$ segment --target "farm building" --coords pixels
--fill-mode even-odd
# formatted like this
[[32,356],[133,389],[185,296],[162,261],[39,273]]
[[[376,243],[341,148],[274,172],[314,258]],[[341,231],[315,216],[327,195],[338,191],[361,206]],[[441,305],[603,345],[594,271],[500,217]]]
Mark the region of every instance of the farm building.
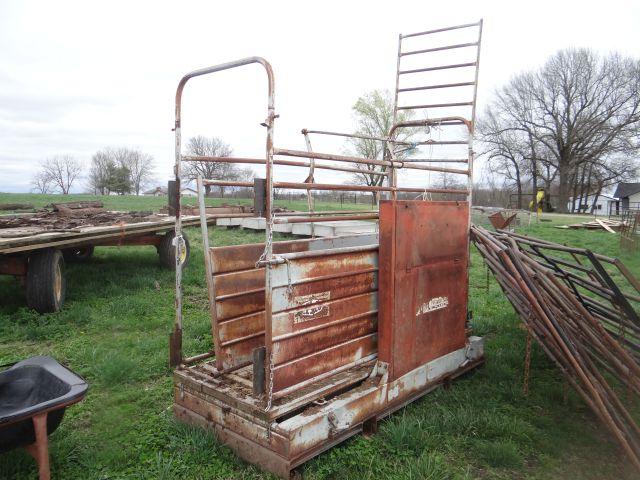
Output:
[[615,209],[616,213],[623,210],[628,210],[630,209],[635,210],[640,209],[640,182],[635,182],[631,183],[621,182],[618,185],[614,195],[618,200]]
[[584,197],[570,197],[567,208],[569,212],[578,213],[590,213],[597,216],[608,216],[611,209],[615,210],[617,199],[615,196],[604,194],[597,195],[591,194]]

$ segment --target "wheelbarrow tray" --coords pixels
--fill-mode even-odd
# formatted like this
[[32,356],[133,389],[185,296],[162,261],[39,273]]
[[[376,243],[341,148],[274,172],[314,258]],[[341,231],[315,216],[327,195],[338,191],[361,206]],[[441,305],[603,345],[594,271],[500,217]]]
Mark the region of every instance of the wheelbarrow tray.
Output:
[[36,356],[17,363],[10,368],[0,373],[0,453],[19,447],[27,446],[35,442],[35,434],[32,418],[37,415],[47,413],[47,435],[53,433],[63,419],[65,407],[78,402],[85,396],[88,386],[86,381],[48,356]]

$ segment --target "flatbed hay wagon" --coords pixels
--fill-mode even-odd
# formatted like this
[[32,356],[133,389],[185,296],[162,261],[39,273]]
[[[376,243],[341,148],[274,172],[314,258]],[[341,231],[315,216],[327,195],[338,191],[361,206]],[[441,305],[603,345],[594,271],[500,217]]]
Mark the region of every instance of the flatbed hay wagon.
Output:
[[[170,338],[170,362],[174,367],[174,413],[179,420],[214,430],[218,438],[246,460],[285,478],[307,460],[360,432],[375,433],[378,420],[484,362],[483,339],[471,334],[467,306],[468,290],[470,203],[476,89],[482,22],[400,36],[394,123],[387,136],[377,137],[304,129],[307,151],[274,147],[274,73],[264,58],[252,57],[192,72],[181,78],[176,95],[176,183],[180,182],[183,161],[249,163],[265,166],[265,180],[252,183],[198,178],[199,202],[203,211],[205,184],[255,188],[256,201],[263,198],[266,242],[252,245],[212,246],[205,217],[201,218],[213,343],[212,350],[187,358],[182,353],[183,309],[181,265],[176,268],[176,318]],[[181,93],[190,78],[253,64],[263,67],[267,75],[266,158],[185,157],[181,152]],[[274,227],[283,223],[323,221],[314,210],[313,191],[372,191],[383,197],[375,213],[346,212],[333,221],[367,220],[377,225],[374,233],[273,242]],[[364,138],[380,143],[385,151],[383,158],[366,158],[315,152],[309,140],[311,134]],[[366,165],[385,179],[377,186],[339,184],[318,180],[318,170],[351,171],[355,164]],[[304,190],[308,195],[308,215],[284,217],[273,213],[273,189]],[[404,58],[465,49],[469,57],[452,64],[404,65]],[[406,75],[441,72],[466,74],[468,79],[408,87],[402,86]],[[463,86],[469,97],[436,102],[430,97],[410,106],[398,102],[405,93],[457,91]],[[431,171],[460,176],[465,185],[454,188],[433,188],[424,181]],[[303,168],[303,182],[280,181],[275,178],[279,166]],[[465,43],[437,44],[438,37],[452,33],[471,35]],[[426,147],[425,158],[403,156],[402,151]],[[417,132],[410,141],[398,141],[397,133],[404,128]],[[399,112],[406,110],[421,112],[421,119],[402,120]],[[182,219],[176,215],[176,239],[182,234]],[[424,112],[445,110],[446,114],[425,118]],[[402,185],[420,176],[421,185]],[[427,42],[426,48],[410,44],[418,39]],[[465,168],[451,168],[455,162]]]

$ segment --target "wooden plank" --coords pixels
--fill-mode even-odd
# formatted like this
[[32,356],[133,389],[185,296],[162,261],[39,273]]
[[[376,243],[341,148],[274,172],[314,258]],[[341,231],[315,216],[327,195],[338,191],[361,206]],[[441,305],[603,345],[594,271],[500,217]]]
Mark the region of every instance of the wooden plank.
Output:
[[[141,222],[132,224],[86,227],[72,231],[43,233],[24,237],[0,239],[0,254],[4,254],[29,251],[43,248],[88,245],[99,239],[116,238],[122,236],[133,236],[145,233],[168,231],[174,228],[174,219],[168,216],[166,220],[155,222]],[[183,227],[199,225],[199,217],[184,217]],[[216,222],[212,217],[209,222]]]
[[596,222],[601,225],[604,229],[611,233],[615,234],[616,233],[610,226],[598,219],[596,219]]

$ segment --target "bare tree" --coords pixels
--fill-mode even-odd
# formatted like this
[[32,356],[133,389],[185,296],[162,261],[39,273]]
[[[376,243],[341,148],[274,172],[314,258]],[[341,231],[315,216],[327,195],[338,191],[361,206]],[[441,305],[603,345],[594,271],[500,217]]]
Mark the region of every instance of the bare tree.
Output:
[[122,166],[126,167],[129,171],[132,188],[136,195],[139,195],[142,188],[150,182],[153,178],[154,163],[153,158],[151,155],[144,153],[139,150],[133,149],[135,150],[128,150]]
[[557,169],[559,209],[566,210],[570,193],[577,194],[575,187],[589,177],[590,164],[605,164],[611,159],[636,155],[640,149],[637,134],[640,123],[640,61],[614,54],[603,57],[588,49],[570,49],[560,51],[551,57],[541,69],[516,76],[504,87],[497,92],[488,110],[501,117],[508,128],[530,137],[533,147],[546,152],[547,177],[556,177],[550,170]]
[[88,185],[95,195],[96,194],[105,195],[109,193],[108,188],[109,183],[110,169],[116,165],[111,155],[111,150],[107,148],[96,152],[92,157],[92,163],[88,178]]
[[[95,153],[92,158],[92,164],[88,179],[90,189],[97,193],[104,195],[116,190],[109,187],[118,184],[118,192],[127,194],[129,190],[121,187],[126,183],[135,194],[139,195],[142,188],[152,180],[154,165],[152,156],[139,150],[125,147],[116,148],[108,147]],[[129,176],[125,183],[122,177],[125,170]]]
[[33,177],[32,180],[33,191],[37,193],[43,194],[47,194],[51,193],[52,189],[51,180],[49,176],[45,170],[38,171]]
[[[188,162],[185,169],[185,173],[188,178],[193,180],[200,176],[206,179],[224,180],[234,180],[238,169],[232,164],[223,162],[207,161],[199,161],[195,162]],[[232,155],[232,150],[230,146],[217,137],[205,137],[201,135],[195,137],[191,137],[187,144],[187,154],[193,156],[218,157],[228,157]],[[211,185],[205,185],[205,194],[209,195],[211,191]],[[224,196],[225,187],[220,187],[221,196]]]
[[[357,127],[355,133],[361,135],[371,137],[387,137],[393,125],[393,118],[394,102],[390,92],[375,90],[360,97],[352,107]],[[361,171],[353,174],[353,179],[356,184],[371,186],[382,186],[386,177],[378,173],[386,173],[387,167],[353,162],[352,166]],[[382,141],[369,139],[353,138],[350,143],[357,156],[370,159],[383,160],[388,151]],[[395,139],[401,141],[407,141],[413,134],[413,130],[405,129],[397,133]],[[408,111],[402,111],[398,116],[397,122],[403,122],[410,118]],[[408,152],[403,148],[394,152],[396,158],[404,158]],[[377,192],[373,192],[374,202],[377,198]]]
[[41,164],[41,170],[40,174],[49,181],[51,185],[60,190],[62,194],[67,195],[75,182],[79,177],[82,171],[82,163],[70,155],[54,156],[48,159]]

